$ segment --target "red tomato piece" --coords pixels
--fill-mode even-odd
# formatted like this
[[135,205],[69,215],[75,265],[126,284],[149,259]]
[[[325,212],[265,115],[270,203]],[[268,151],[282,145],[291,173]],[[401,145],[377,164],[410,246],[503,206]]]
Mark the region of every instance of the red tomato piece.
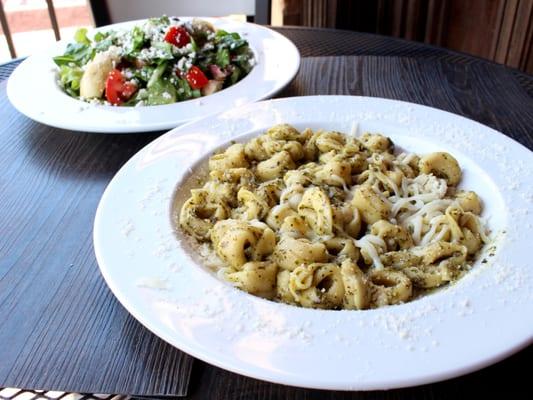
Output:
[[121,71],[117,69],[113,69],[108,75],[106,82],[105,93],[106,91],[106,98],[110,103],[114,105],[118,105],[122,103],[132,97],[137,90],[137,86],[132,82],[126,82],[124,77]]
[[106,85],[105,89],[106,93],[106,99],[112,104],[117,105],[122,103],[122,99],[120,97],[120,93],[122,90],[124,80],[123,75],[120,70],[114,69],[109,73],[106,81]]
[[121,98],[124,100],[129,100],[137,90],[137,86],[135,83],[131,82],[125,82],[121,93]]
[[171,26],[167,32],[164,39],[165,41],[174,45],[178,47],[182,47],[190,43],[190,36],[186,29],[182,27]]
[[191,88],[196,89],[200,89],[207,85],[209,81],[205,74],[203,73],[201,69],[196,66],[192,66],[188,71],[185,76],[187,81],[191,87]]

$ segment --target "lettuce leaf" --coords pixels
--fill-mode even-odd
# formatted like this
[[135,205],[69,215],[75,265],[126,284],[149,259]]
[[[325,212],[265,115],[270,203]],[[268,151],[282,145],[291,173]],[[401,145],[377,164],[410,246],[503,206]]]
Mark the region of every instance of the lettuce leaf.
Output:
[[59,80],[61,84],[67,93],[75,97],[79,96],[79,92],[81,79],[83,75],[83,69],[77,66],[61,65],[59,72]]
[[172,50],[172,46],[170,43],[164,42],[154,42],[156,43],[152,43],[152,46],[160,51],[155,59],[164,60],[172,60],[174,57]]
[[158,105],[175,103],[177,99],[177,95],[175,87],[167,80],[163,79],[159,79],[147,88],[148,96],[145,104],[152,105]]
[[167,65],[166,63],[163,63],[156,67],[152,73],[152,74],[147,83],[147,88],[149,88],[158,82],[161,78],[166,69]]
[[93,40],[97,43],[105,39],[109,36],[109,32],[98,32],[94,35]]
[[87,36],[87,29],[85,28],[81,28],[77,30],[74,35],[74,38],[76,42],[81,44],[90,45],[91,43]]

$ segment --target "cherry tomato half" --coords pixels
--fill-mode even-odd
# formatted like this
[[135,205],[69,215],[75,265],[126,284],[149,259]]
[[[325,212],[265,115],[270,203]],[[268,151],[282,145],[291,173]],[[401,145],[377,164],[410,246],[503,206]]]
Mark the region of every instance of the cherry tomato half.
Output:
[[185,28],[181,27],[171,26],[167,32],[164,39],[165,41],[174,45],[178,47],[182,47],[190,43],[190,38],[189,34]]
[[106,94],[106,98],[111,104],[118,105],[122,103],[132,97],[137,90],[137,86],[131,82],[126,82],[124,77],[121,71],[117,69],[113,69],[108,75],[105,88]]
[[208,79],[201,69],[196,66],[192,66],[187,72],[185,76],[187,81],[192,89],[200,89],[207,85],[209,80]]
[[134,95],[137,90],[137,86],[135,83],[131,82],[125,82],[123,86],[123,89],[121,93],[121,98],[124,100],[128,100]]

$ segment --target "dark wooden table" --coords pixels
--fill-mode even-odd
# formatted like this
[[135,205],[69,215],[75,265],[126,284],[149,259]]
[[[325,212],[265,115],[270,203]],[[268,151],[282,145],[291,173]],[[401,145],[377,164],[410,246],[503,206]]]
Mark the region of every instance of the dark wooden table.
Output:
[[[529,387],[532,346],[502,362],[478,372],[445,382],[413,388],[383,392],[338,393],[286,387],[239,376],[193,359],[154,336],[133,319],[114,298],[99,273],[92,246],[92,226],[96,207],[106,185],[117,171],[130,157],[160,134],[105,135],[71,132],[38,124],[18,113],[7,100],[5,80],[0,87],[0,386],[96,393],[115,393],[144,396],[184,396],[193,399],[345,399],[426,398],[437,399],[470,397],[495,394],[524,396]],[[303,54],[302,66],[295,80],[279,96],[330,94],[365,95],[404,100],[431,106],[466,116],[498,130],[533,149],[533,77],[480,59],[402,40],[349,32],[298,28],[284,28],[278,30],[293,40]],[[8,65],[0,68],[0,79],[10,73]]]

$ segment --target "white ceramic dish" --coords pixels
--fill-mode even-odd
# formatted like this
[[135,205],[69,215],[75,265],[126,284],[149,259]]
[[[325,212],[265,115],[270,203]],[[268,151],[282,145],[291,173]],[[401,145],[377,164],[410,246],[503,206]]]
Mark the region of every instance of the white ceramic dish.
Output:
[[[96,213],[94,239],[97,260],[108,285],[127,310],[156,335],[193,356],[237,373],[282,384],[325,389],[356,390],[386,389],[428,383],[468,373],[500,360],[530,343],[533,337],[533,273],[529,265],[533,218],[531,207],[533,196],[533,153],[500,133],[468,119],[435,109],[413,104],[376,98],[332,96],[315,96],[261,102],[196,121],[173,130],[154,141],[136,155],[119,171],[106,190]],[[397,145],[422,154],[439,149],[451,152],[459,161],[465,174],[461,186],[477,191],[485,202],[484,214],[497,239],[493,257],[485,253],[488,263],[477,262],[473,271],[453,286],[410,303],[368,311],[323,311],[298,308],[260,299],[240,291],[219,280],[195,261],[195,257],[173,229],[171,218],[173,200],[179,205],[188,194],[195,168],[216,148],[234,139],[244,140],[281,121],[298,127],[325,128],[350,133],[354,121],[358,131],[380,132],[391,137]]]
[[[300,62],[299,52],[292,42],[280,34],[265,27],[254,24],[238,22],[225,18],[201,18],[209,21],[218,29],[240,33],[249,43],[254,53],[257,64],[243,80],[232,86],[215,94],[197,99],[167,105],[138,107],[118,107],[90,104],[73,98],[64,93],[57,83],[57,69],[51,58],[62,53],[71,38],[57,43],[45,51],[30,57],[19,65],[9,78],[7,92],[9,99],[18,110],[30,118],[42,123],[61,128],[80,131],[108,133],[127,133],[170,129],[189,121],[246,104],[271,97],[287,85],[297,73]],[[99,28],[102,32],[111,29],[126,29],[144,21],[133,21]]]

